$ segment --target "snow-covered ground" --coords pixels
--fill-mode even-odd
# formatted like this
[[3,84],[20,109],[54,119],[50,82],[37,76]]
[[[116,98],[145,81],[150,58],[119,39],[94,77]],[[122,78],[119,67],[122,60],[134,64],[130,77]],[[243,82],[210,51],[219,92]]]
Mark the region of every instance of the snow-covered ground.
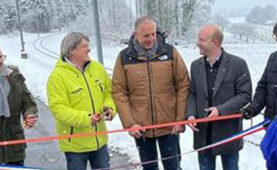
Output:
[[[21,45],[19,36],[11,34],[0,36],[0,48],[3,53],[7,55],[7,59],[6,63],[18,65],[21,71],[26,78],[26,82],[33,95],[47,104],[46,89],[46,83],[49,75],[55,64],[56,60],[36,50],[33,46],[34,41],[39,37],[37,35],[25,33],[24,36],[26,44],[25,48],[28,54],[29,59],[21,59],[20,54]],[[276,44],[224,44],[225,51],[238,55],[246,60],[251,73],[253,86],[255,88],[257,82],[261,76],[270,53],[276,50]],[[265,163],[260,150],[257,146],[248,142],[245,142],[245,147],[240,153],[239,165],[242,170],[266,170]],[[120,134],[114,134],[110,135],[109,146],[114,148],[120,152],[128,155],[132,159],[129,161],[139,161],[138,154],[133,139],[126,133],[122,133]],[[115,60],[119,51],[127,46],[127,45],[104,42],[103,45],[103,50],[105,67],[113,68]],[[177,46],[178,49],[187,65],[189,70],[190,65],[193,60],[199,57],[198,50],[195,45],[190,45],[188,46]],[[42,43],[46,47],[58,53],[61,39],[66,34],[62,33],[58,34],[56,33],[48,36]],[[186,132],[181,135],[180,143],[181,145],[182,153],[192,150],[192,145],[193,139],[191,130],[187,128]],[[197,157],[196,153],[182,155],[182,165],[183,169],[198,169]],[[247,141],[251,141],[257,144],[260,144],[264,132],[260,132],[246,138]],[[114,121],[108,124],[110,129],[121,129],[122,127],[118,115]],[[91,57],[96,60],[96,49],[92,47],[91,52]],[[263,120],[262,116],[258,116],[254,121],[255,124]],[[245,121],[244,125],[245,129],[251,126],[250,121]],[[222,169],[219,159],[217,162],[217,167]]]

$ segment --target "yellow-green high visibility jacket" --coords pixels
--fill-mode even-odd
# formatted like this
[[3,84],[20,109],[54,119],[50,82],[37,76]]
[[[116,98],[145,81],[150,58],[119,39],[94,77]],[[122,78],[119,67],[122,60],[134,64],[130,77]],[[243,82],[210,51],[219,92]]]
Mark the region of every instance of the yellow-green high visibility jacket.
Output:
[[[56,122],[57,131],[58,135],[77,134],[82,133],[106,131],[107,129],[105,122],[103,119],[93,127],[91,123],[91,114],[102,114],[103,110],[103,107],[111,107],[116,114],[116,109],[111,94],[111,81],[104,68],[101,64],[95,61],[90,61],[82,72],[71,64],[59,59],[54,69],[49,77],[47,86],[48,100],[49,106]],[[70,138],[59,141],[59,148],[64,152],[74,152],[78,153],[98,150],[100,148],[108,142],[108,135],[99,135],[101,136],[96,136],[81,138]]]

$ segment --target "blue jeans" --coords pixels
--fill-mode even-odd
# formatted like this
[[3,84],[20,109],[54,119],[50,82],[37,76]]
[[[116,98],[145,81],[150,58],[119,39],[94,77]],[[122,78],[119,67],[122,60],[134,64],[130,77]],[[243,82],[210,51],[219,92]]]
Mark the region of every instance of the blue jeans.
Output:
[[[163,166],[165,170],[180,170],[180,156],[175,156],[180,153],[179,140],[179,136],[177,135],[166,135],[161,137],[153,138],[145,138],[144,142],[143,138],[135,139],[138,149],[140,157],[142,163],[145,162],[149,161],[156,160],[158,159],[157,148],[157,141],[159,147],[161,156],[162,158],[166,158],[172,156],[172,158],[167,160],[162,161]],[[154,162],[152,163],[141,165],[143,166],[143,170],[158,170],[158,162]]]
[[6,165],[11,165],[20,166],[24,166],[24,160],[20,161],[6,163]]
[[103,168],[110,168],[110,166],[109,161],[110,161],[108,149],[107,145],[104,145],[103,147],[96,151],[87,152],[79,153],[65,152],[65,155],[67,163],[67,169],[70,170],[77,170],[75,169],[82,170],[86,170],[87,168],[87,163],[89,160],[92,169]]
[[[215,170],[216,164],[216,156],[212,155],[210,151],[206,151],[203,153],[198,153],[198,157],[200,170]],[[238,167],[239,154],[237,153],[233,154],[219,155],[221,156],[222,166],[224,170],[236,170],[240,169]]]

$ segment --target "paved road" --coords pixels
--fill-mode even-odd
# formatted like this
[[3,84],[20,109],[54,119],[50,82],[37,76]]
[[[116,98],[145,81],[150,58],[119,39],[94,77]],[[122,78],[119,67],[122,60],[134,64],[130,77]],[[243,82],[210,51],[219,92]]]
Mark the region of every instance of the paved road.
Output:
[[[59,151],[57,146],[57,142],[49,142],[45,143],[32,143],[28,144],[27,153],[27,157],[25,161],[25,165],[31,167],[39,167],[45,169],[60,169],[58,170],[66,169],[66,163],[64,155]],[[29,130],[25,130],[26,138],[32,138],[42,136],[51,136],[55,135],[55,125],[54,120],[52,116],[48,107],[41,102],[37,100],[39,111],[39,118],[37,123],[34,128]],[[124,155],[119,154],[115,152],[110,151],[111,162],[111,166],[123,164],[128,162],[128,157]]]

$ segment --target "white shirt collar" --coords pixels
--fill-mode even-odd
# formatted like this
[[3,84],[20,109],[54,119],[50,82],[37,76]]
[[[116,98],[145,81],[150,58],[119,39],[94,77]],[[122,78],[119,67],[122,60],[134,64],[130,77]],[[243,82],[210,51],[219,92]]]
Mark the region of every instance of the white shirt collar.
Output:
[[82,72],[85,71],[83,69],[79,67],[68,59],[69,58],[65,57],[65,61],[73,66],[78,69]]
[[[222,49],[221,48],[217,56],[216,61],[218,61],[219,60],[222,53]],[[210,58],[206,57],[206,62],[207,60],[209,64],[212,68],[213,64],[210,64],[209,59]]]

